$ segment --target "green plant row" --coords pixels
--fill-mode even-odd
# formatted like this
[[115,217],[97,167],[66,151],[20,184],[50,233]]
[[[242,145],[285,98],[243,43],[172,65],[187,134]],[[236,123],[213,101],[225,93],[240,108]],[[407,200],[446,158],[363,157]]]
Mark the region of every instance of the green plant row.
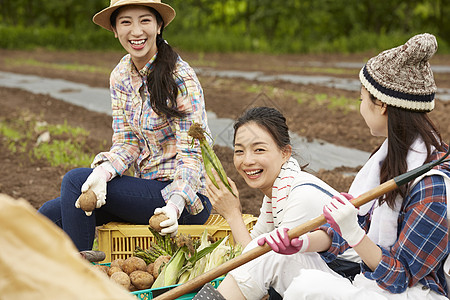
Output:
[[32,50],[38,48],[65,50],[117,50],[122,48],[111,32],[104,30],[82,30],[78,31],[50,26],[44,27],[4,26],[0,25],[0,48],[7,49],[11,49]]
[[[321,37],[313,37],[309,36],[296,38],[285,36],[268,38],[264,36],[254,37],[247,35],[237,35],[219,28],[212,28],[205,32],[192,31],[182,32],[172,32],[168,30],[165,34],[166,40],[177,49],[194,52],[246,52],[279,54],[284,53],[358,53],[368,51],[378,51],[393,47],[404,42],[415,33],[388,33],[378,34],[370,32],[356,32],[349,36],[342,36],[330,39],[325,36]],[[20,26],[8,26],[0,25],[0,48],[7,49],[19,49],[30,50],[38,48],[61,50],[121,50],[121,46],[110,31],[95,29],[90,30],[72,30],[50,26],[46,27],[35,27],[31,28]],[[450,44],[438,36],[439,54],[450,53]]]
[[[51,166],[72,167],[84,167],[89,166],[93,159],[93,155],[86,150],[85,144],[89,133],[83,129],[76,127],[72,127],[67,124],[57,125],[41,124],[33,119],[27,119],[21,118],[12,121],[0,120],[0,138],[7,147],[9,151],[16,155],[24,155],[32,160],[45,159]],[[49,141],[38,142],[39,136],[43,133],[47,133],[50,137]]]

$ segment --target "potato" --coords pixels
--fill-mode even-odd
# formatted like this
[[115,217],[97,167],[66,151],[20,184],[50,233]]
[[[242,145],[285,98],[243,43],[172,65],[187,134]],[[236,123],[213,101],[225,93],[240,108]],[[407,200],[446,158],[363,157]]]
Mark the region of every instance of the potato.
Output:
[[149,263],[151,264],[147,265],[147,267],[146,271],[152,275],[153,275],[153,273],[154,263]]
[[111,277],[111,275],[115,273],[116,272],[120,272],[123,270],[116,266],[113,267],[110,267],[107,272],[107,275]]
[[125,273],[121,271],[119,272],[114,272],[110,278],[110,279],[122,286],[126,289],[128,290],[130,286],[131,282],[131,281],[128,275]]
[[131,292],[137,291],[140,289],[137,288],[132,284],[131,283],[128,290]]
[[134,285],[137,289],[141,290],[143,289],[147,289],[151,287],[154,281],[154,279],[152,275],[145,271],[138,270],[133,272],[129,275],[132,285]]
[[145,271],[147,267],[147,265],[143,259],[138,257],[133,256],[128,258],[123,262],[122,269],[122,271],[129,275],[130,274],[134,271],[139,270]]
[[91,212],[96,208],[97,200],[95,193],[91,190],[86,190],[88,191],[84,192],[80,195],[79,204],[81,209],[86,212]]
[[118,268],[122,269],[122,266],[125,260],[120,258],[118,258],[111,262],[110,266],[113,267],[120,267]]
[[157,278],[165,264],[169,261],[171,257],[169,256],[159,256],[155,261],[154,263],[153,272],[152,274],[155,279]]
[[165,214],[161,213],[162,214],[153,215],[149,220],[149,224],[151,228],[158,232],[161,232],[162,226],[161,228],[160,223],[164,221],[169,219]]

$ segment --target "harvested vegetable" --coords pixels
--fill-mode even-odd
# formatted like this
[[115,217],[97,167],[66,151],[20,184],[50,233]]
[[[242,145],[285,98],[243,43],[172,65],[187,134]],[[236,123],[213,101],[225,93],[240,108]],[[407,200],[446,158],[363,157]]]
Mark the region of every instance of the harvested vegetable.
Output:
[[171,257],[169,256],[159,256],[155,261],[153,265],[153,277],[156,279],[158,277],[162,270],[166,263],[167,264],[169,262]]
[[132,256],[132,257],[127,258],[124,262],[122,266],[122,271],[129,275],[130,274],[134,271],[138,270],[142,270],[145,271],[147,267],[147,266],[146,262],[142,259],[141,258]]
[[90,189],[85,192],[84,192],[80,195],[79,202],[80,207],[84,212],[85,210],[86,215],[90,216],[91,215],[93,210],[96,208],[97,200],[95,193],[91,190]]
[[226,236],[223,240],[209,255],[207,263],[205,267],[204,268],[203,272],[206,272],[219,266],[229,259],[230,255],[231,255],[232,249],[228,246],[226,244],[228,240],[229,236]]
[[176,284],[178,280],[179,274],[179,273],[181,269],[185,263],[188,255],[188,251],[186,246],[179,248],[176,253],[172,256],[171,260],[165,265],[164,280],[164,285],[167,286]]
[[189,129],[188,134],[195,139],[199,140],[203,162],[207,175],[216,187],[219,188],[219,187],[212,172],[213,167],[223,183],[232,194],[233,192],[231,186],[228,181],[227,176],[223,167],[220,161],[210,145],[207,140],[205,135],[206,133],[199,123],[193,123]]
[[147,265],[147,267],[146,271],[151,274],[153,275],[154,263],[151,263]]
[[126,289],[128,290],[130,286],[131,282],[130,278],[129,277],[126,273],[122,272],[115,272],[115,273],[111,275],[110,279],[122,286]]
[[[203,257],[197,260],[190,271],[190,276],[189,274],[188,280],[190,280],[204,273],[204,271],[205,267],[208,262],[210,254],[208,254]],[[197,249],[197,251],[200,251],[210,246],[211,244],[210,240],[208,238],[208,234],[206,230],[205,229],[200,239],[200,244]]]
[[[221,243],[223,239],[221,239],[214,243],[209,245],[198,251],[194,249],[194,253],[190,253],[188,244],[193,243],[188,239],[184,238],[180,238],[177,240],[179,247],[176,252],[168,263],[164,267],[152,286],[154,288],[166,286],[178,283],[180,277],[186,280],[185,275],[182,274],[187,271],[192,270],[201,259],[206,257],[210,253]],[[207,240],[208,236],[207,230],[205,228],[203,235],[204,239]]]
[[133,272],[129,275],[132,285],[138,289],[139,290],[143,289],[147,289],[151,287],[154,281],[154,279],[152,275],[145,271],[138,270]]
[[161,233],[162,228],[160,225],[160,223],[164,221],[169,219],[165,214],[161,213],[162,214],[153,215],[149,220],[149,226],[153,229],[159,233],[160,231]]
[[120,267],[118,268],[122,269],[123,264],[125,260],[120,258],[113,260],[110,265],[110,267]]
[[107,271],[108,276],[111,277],[113,273],[114,274],[116,272],[121,272],[122,270],[122,269],[116,266],[112,266],[114,267],[110,267]]

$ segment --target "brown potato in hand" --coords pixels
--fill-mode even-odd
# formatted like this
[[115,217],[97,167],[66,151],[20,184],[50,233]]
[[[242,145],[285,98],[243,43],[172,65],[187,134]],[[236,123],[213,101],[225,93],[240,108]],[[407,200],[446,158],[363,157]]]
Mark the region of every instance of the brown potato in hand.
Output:
[[[79,202],[80,208],[87,213],[90,212],[92,212],[96,207],[97,202],[97,198],[95,194],[92,190],[87,190],[89,191],[84,192],[80,195]],[[86,214],[89,215],[91,214]]]
[[161,213],[162,214],[153,215],[149,220],[149,226],[153,229],[158,232],[161,232],[162,228],[160,225],[160,223],[164,221],[169,219],[165,214]]

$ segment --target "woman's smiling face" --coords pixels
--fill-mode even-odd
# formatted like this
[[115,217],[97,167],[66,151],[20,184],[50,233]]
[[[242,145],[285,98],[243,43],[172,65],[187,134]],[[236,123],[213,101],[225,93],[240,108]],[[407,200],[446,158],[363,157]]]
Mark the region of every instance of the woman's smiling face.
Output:
[[285,150],[280,149],[271,135],[267,130],[254,122],[250,122],[243,125],[237,129],[235,137],[234,154],[234,165],[238,172],[250,187],[260,189],[266,196],[271,197],[273,184],[279,173],[282,165],[288,160],[291,154],[291,147],[287,146]]
[[161,25],[158,25],[156,17],[147,6],[123,6],[120,10],[116,18],[113,29],[115,36],[119,41],[125,50],[130,54],[133,61],[138,70],[142,69],[145,65],[157,52],[156,40],[157,34],[160,34]]

